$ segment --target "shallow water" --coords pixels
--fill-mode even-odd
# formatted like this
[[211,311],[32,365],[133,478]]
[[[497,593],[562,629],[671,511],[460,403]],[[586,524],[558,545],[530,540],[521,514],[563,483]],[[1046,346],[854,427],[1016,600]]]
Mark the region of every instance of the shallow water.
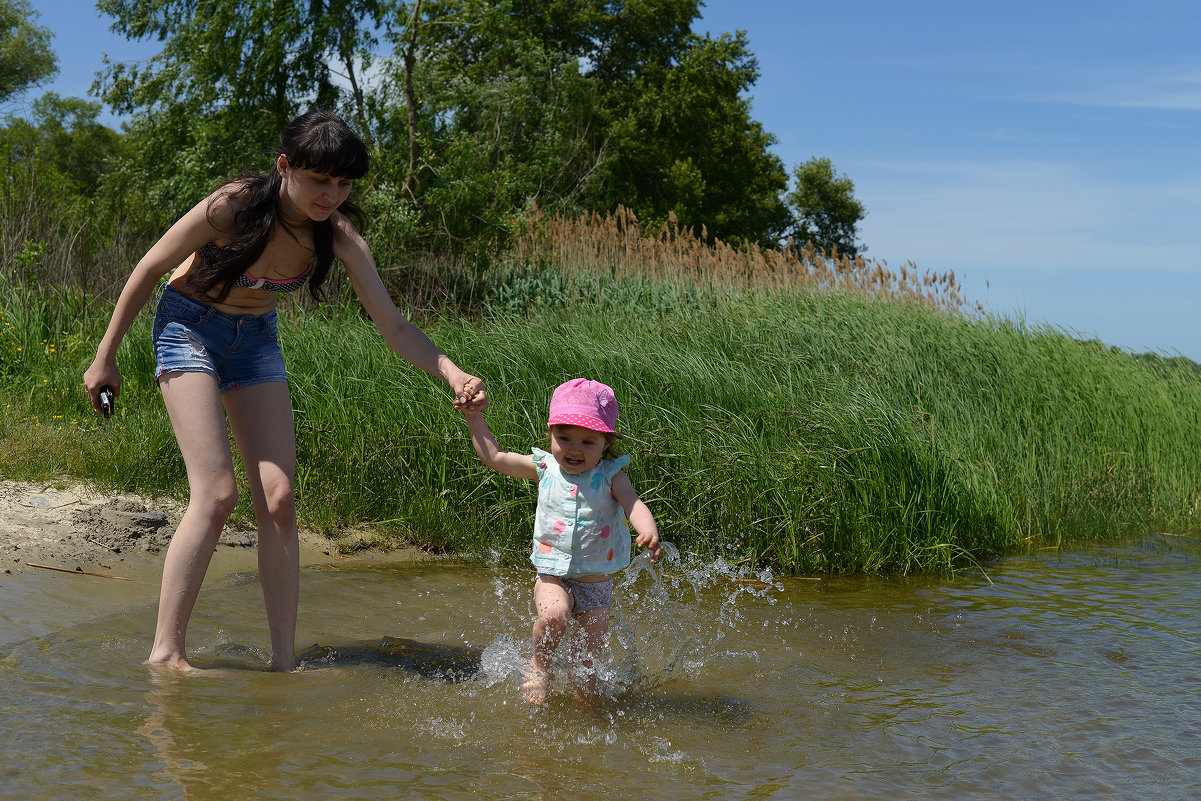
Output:
[[519,570],[410,562],[314,565],[303,572],[300,638],[304,669],[289,675],[268,674],[261,596],[253,573],[235,572],[205,583],[188,639],[196,663],[225,669],[218,674],[183,677],[141,667],[153,634],[155,579],[122,583],[76,577],[0,576],[1,799],[398,799],[639,799],[1078,798],[1181,799],[1201,797],[1201,620],[1197,613],[1201,546],[1194,540],[1157,536],[1129,546],[1009,560],[978,573],[946,578],[755,580],[720,564],[649,567],[638,560],[629,584],[618,588],[614,635],[605,674],[612,695],[594,709],[582,708],[566,693],[535,709],[520,699],[520,666],[529,658],[530,574]]

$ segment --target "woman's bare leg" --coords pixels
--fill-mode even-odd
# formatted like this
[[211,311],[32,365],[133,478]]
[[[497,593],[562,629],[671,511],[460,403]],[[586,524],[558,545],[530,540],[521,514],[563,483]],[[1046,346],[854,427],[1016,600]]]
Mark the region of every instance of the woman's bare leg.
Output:
[[187,471],[190,495],[187,509],[173,537],[165,557],[155,638],[148,663],[161,663],[182,670],[191,670],[186,653],[186,632],[192,612],[224,523],[236,505],[237,491],[224,414],[215,378],[204,372],[177,372],[164,375],[159,384]]
[[288,385],[282,382],[270,382],[230,391],[224,397],[231,427],[246,470],[248,483],[253,500],[258,530],[258,564],[272,645],[272,670],[287,671],[295,668],[295,639],[299,594],[299,548],[294,493],[296,458],[295,434]]

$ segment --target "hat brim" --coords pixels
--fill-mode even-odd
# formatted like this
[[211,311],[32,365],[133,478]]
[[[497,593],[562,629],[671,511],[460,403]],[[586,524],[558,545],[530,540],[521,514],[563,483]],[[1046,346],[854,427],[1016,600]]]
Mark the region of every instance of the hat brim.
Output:
[[572,425],[603,433],[616,433],[614,429],[598,418],[574,413],[561,413],[550,416],[547,426],[560,425]]

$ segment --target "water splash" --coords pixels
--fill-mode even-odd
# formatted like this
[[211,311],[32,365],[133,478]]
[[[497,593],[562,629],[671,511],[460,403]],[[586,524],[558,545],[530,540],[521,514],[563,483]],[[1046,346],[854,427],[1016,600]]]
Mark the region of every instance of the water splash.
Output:
[[[714,657],[758,659],[756,653],[720,651],[720,645],[729,632],[737,631],[742,621],[742,605],[748,601],[774,603],[771,592],[782,589],[767,569],[754,573],[720,559],[710,563],[686,561],[671,543],[662,543],[660,558],[652,563],[649,552],[640,553],[615,581],[611,625],[606,652],[593,668],[606,696],[614,699],[660,686],[675,679],[693,679]],[[507,680],[519,685],[529,664],[532,645],[506,633],[498,636],[482,651],[480,680],[489,688]],[[568,662],[569,647],[563,646],[556,656],[554,692],[571,692],[573,674],[578,682],[589,671]],[[496,597],[503,602],[509,594],[497,586]]]
[[648,552],[635,558],[617,585],[611,641],[611,675],[606,677],[614,695],[657,687],[675,678],[693,678],[710,660],[720,655],[756,658],[757,654],[721,652],[718,647],[730,631],[737,631],[742,620],[742,603],[752,598],[775,603],[768,593],[781,589],[767,569],[754,573],[721,559],[708,563],[696,559],[685,561],[674,546],[664,542],[660,559],[653,563]]
[[518,675],[528,663],[530,657],[523,654],[509,634],[502,634],[482,651],[480,663],[481,669],[479,679],[489,688],[504,681],[511,675]]
[[690,581],[677,549],[669,543],[662,543],[660,561],[652,562],[649,553],[638,554],[616,584],[610,636],[611,655],[607,675],[602,676],[613,694],[620,695],[626,692],[658,686],[679,675],[689,655],[697,651],[700,644],[698,637],[700,616],[697,586]]

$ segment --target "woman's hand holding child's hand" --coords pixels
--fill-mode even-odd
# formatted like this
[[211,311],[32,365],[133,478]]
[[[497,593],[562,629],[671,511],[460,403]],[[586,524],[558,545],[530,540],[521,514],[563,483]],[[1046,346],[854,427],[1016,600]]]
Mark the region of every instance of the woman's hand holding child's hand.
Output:
[[464,413],[465,417],[471,418],[481,416],[484,409],[489,408],[489,401],[484,397],[469,403],[463,403],[455,402],[454,407]]
[[453,405],[455,409],[459,409],[465,413],[478,413],[488,406],[483,380],[473,376],[467,376],[457,393]]

